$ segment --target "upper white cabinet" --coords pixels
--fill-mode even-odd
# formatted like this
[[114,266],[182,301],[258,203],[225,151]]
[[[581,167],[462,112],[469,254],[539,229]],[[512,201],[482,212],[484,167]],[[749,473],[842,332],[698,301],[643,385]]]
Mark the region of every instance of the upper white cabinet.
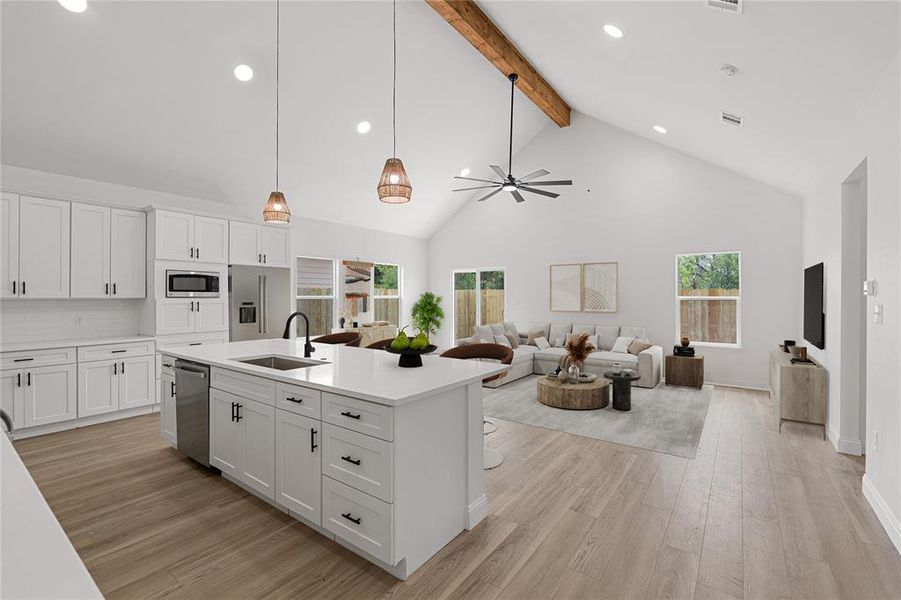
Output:
[[181,213],[157,210],[155,214],[155,258],[164,260],[197,261],[216,263],[228,263],[228,221],[224,220]]
[[233,265],[243,265],[281,267],[290,267],[291,245],[290,229],[278,226],[269,226],[233,221],[229,221],[229,263]]
[[142,212],[116,209],[102,206],[72,203],[71,208],[71,298],[144,298],[145,292],[146,215]]
[[17,297],[19,288],[19,195],[0,193],[0,241],[0,298]]
[[70,269],[70,202],[21,196],[19,200],[19,284],[17,292],[19,297],[32,298],[62,298],[69,297]]

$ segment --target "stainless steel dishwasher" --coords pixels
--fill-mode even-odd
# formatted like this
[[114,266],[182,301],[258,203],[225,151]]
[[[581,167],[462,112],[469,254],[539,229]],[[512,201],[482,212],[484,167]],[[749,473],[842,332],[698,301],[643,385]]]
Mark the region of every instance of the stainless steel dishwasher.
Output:
[[209,366],[180,359],[175,362],[177,445],[178,450],[203,465],[209,467],[209,394],[210,372]]

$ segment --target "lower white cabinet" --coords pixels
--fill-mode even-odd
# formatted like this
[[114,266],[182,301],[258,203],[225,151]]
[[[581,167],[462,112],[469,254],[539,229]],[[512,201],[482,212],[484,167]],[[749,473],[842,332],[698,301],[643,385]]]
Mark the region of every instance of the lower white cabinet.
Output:
[[19,369],[0,371],[0,406],[9,416],[13,423],[14,429],[22,427],[24,419],[24,390],[22,386],[23,371]]
[[24,388],[23,405],[24,409],[23,428],[60,422],[77,418],[76,364],[63,364],[65,365],[46,366],[23,370],[22,379]]
[[321,422],[308,417],[277,409],[275,413],[276,427],[275,436],[276,488],[275,501],[284,507],[318,525],[321,521]]
[[78,363],[78,417],[85,417],[153,404],[155,392],[155,357],[146,356]]
[[382,561],[389,564],[395,564],[393,548],[394,506],[328,477],[324,477],[322,494],[323,498],[323,511],[322,526],[333,534]]
[[210,464],[225,473],[237,479],[267,498],[273,499],[275,495],[275,407],[212,388],[210,392]]
[[127,358],[122,360],[119,375],[119,409],[122,410],[142,406],[153,405],[155,396],[155,356],[148,356]]
[[174,376],[167,373],[163,373],[160,378],[161,382],[160,395],[160,408],[161,436],[172,444],[176,448],[177,440],[176,401],[175,380]]

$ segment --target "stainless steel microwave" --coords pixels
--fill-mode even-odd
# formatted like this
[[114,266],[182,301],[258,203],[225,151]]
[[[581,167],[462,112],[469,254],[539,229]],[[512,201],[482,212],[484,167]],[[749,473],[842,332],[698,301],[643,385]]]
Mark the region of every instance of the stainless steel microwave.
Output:
[[220,275],[216,272],[184,271],[179,270],[166,270],[166,297],[175,298],[220,297]]

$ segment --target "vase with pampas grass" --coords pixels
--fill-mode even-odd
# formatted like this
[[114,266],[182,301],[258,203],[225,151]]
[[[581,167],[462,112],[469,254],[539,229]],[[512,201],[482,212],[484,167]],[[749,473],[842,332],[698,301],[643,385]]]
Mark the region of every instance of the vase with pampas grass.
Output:
[[580,373],[585,361],[594,350],[595,352],[595,346],[588,341],[589,335],[584,333],[570,338],[565,347],[567,354],[561,359],[560,368],[562,373],[566,373],[568,380],[573,383],[579,382]]

